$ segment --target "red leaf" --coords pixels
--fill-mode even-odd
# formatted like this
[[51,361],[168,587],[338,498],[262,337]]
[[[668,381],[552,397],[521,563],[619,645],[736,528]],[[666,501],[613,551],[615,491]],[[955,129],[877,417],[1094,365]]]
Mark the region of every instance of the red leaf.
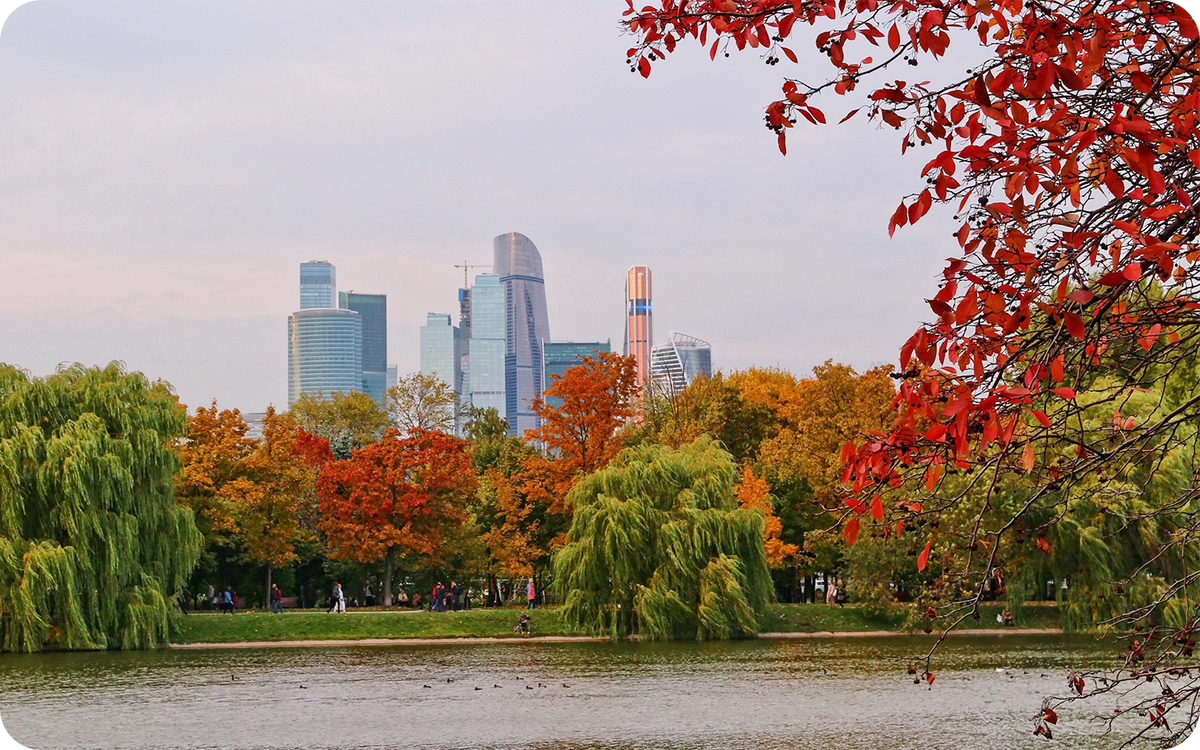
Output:
[[639,71],[643,78],[648,78],[651,71],[651,65],[649,61],[646,57],[642,57],[639,61],[638,66]]
[[785,132],[780,132],[778,135],[778,147],[782,155],[786,155],[787,151],[786,146],[786,141]]
[[926,682],[931,685],[935,678],[935,674],[927,672],[925,675]]
[[798,59],[796,54],[790,49],[786,47],[782,47],[781,49],[788,58],[794,63],[798,63]]
[[853,518],[847,522],[843,533],[848,544],[853,544],[857,538],[859,532],[860,524],[859,520],[857,518]]
[[932,537],[918,557],[917,564],[919,571],[924,571],[927,565],[928,559],[932,545]]
[[856,108],[850,112],[839,121],[839,124],[843,123],[847,121],[853,117],[861,108]]
[[1061,354],[1052,361],[1050,369],[1051,375],[1055,382],[1062,382],[1065,375],[1064,370],[1063,356]]
[[1073,313],[1064,313],[1063,316],[1064,323],[1070,335],[1078,339],[1084,339],[1086,335],[1086,328],[1083,320],[1077,315]]
[[898,50],[901,43],[901,37],[899,29],[897,25],[893,24],[888,34],[888,43],[891,50],[894,51]]
[[1076,395],[1072,388],[1066,387],[1060,387],[1058,388],[1051,389],[1051,393],[1057,395],[1066,400],[1073,400]]
[[1040,423],[1045,427],[1049,427],[1051,423],[1049,419],[1046,414],[1041,411],[1035,410],[1030,410],[1030,412],[1035,418]]
[[877,494],[874,498],[870,506],[870,510],[871,514],[877,521],[881,521],[883,518],[883,510],[881,496]]
[[1195,40],[1200,33],[1197,28],[1197,25],[1184,7],[1178,4],[1174,4],[1174,16],[1180,31],[1181,35],[1190,40]]

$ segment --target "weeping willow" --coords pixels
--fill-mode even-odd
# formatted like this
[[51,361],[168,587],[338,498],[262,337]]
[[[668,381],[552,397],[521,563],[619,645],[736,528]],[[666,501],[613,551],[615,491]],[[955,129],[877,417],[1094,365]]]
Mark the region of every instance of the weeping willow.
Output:
[[733,495],[737,472],[731,456],[706,437],[675,450],[657,444],[623,450],[606,468],[583,479],[572,491],[575,513],[565,544],[554,557],[555,578],[564,598],[563,616],[574,626],[613,637],[723,639],[753,636],[758,630],[758,618],[770,600],[771,578],[764,547],[764,519],[759,511],[740,508]]
[[173,478],[181,463],[171,446],[185,431],[186,413],[165,385],[149,383],[141,373],[127,373],[116,363],[101,369],[76,365],[44,378],[33,378],[13,367],[0,364],[0,651],[36,651],[48,647],[75,649],[147,648],[164,643],[168,634],[168,596],[182,586],[199,558],[201,540],[189,508],[174,503]]

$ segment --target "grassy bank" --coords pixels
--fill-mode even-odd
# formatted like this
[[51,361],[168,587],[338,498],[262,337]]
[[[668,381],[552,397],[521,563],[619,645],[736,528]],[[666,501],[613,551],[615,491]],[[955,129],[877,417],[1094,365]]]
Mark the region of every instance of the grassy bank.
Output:
[[[234,615],[196,614],[181,618],[181,629],[172,639],[177,643],[229,643],[243,641],[279,641],[399,638],[449,638],[514,636],[512,630],[522,609],[478,609],[460,613],[353,611],[347,614],[328,614],[323,610],[289,610],[280,615],[242,612]],[[822,605],[774,605],[760,623],[762,632],[866,631],[903,629],[910,613],[901,609],[892,617],[870,618],[857,606],[833,607]],[[557,609],[547,608],[532,612],[533,635],[583,635],[564,625]],[[1022,627],[1051,628],[1059,625],[1057,608],[1050,606],[1024,607],[1018,625]],[[986,605],[979,621],[967,620],[965,627],[997,628],[996,616],[1004,605]]]

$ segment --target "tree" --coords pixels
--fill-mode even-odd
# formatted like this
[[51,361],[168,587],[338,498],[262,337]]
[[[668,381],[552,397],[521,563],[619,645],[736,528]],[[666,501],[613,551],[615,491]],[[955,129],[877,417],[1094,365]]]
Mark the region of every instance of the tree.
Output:
[[296,545],[313,535],[302,523],[303,506],[311,495],[317,473],[302,454],[296,443],[301,431],[289,414],[278,414],[270,406],[263,421],[263,436],[250,454],[241,459],[238,465],[238,476],[224,486],[222,493],[231,506],[237,534],[242,543],[246,556],[265,568],[265,600],[269,605],[273,570],[297,560]]
[[416,430],[403,438],[395,429],[388,429],[379,441],[353,451],[350,458],[324,464],[317,481],[321,519],[319,524],[329,546],[331,558],[352,559],[362,563],[385,561],[384,606],[391,606],[392,579],[397,553],[437,558],[446,533],[465,519],[465,508],[475,491],[476,483],[465,441],[436,431]]
[[455,426],[458,397],[450,386],[435,376],[416,372],[400,379],[397,384],[388,389],[386,395],[386,408],[393,425],[404,433],[413,430],[436,430],[450,434],[455,433]]
[[742,384],[759,379],[757,374],[768,372],[753,369],[743,373],[735,373],[726,378],[720,371],[709,378],[699,377],[681,391],[664,393],[652,385],[642,403],[642,431],[650,440],[674,447],[691,442],[701,435],[708,434],[718,439],[739,463],[755,459],[762,441],[777,431],[779,424],[775,411],[763,403],[747,401]]
[[[767,123],[786,152],[786,131],[801,118],[815,124],[827,118],[813,103],[818,93],[849,94],[893,65],[942,58],[954,36],[976,38],[987,54],[965,74],[942,83],[897,81],[876,87],[857,111],[902,133],[904,152],[920,143],[934,152],[920,172],[927,185],[900,202],[888,231],[920,221],[937,202],[957,208],[956,249],[944,270],[941,289],[928,301],[935,320],[919,327],[899,352],[901,382],[892,427],[846,446],[848,499],[844,531],[852,539],[866,516],[885,521],[881,494],[912,486],[920,493],[897,507],[889,503],[886,521],[936,524],[939,515],[969,501],[972,489],[943,485],[963,471],[987,486],[1010,474],[1029,474],[1035,488],[1010,516],[991,525],[976,523],[965,539],[939,541],[964,553],[950,578],[969,591],[995,573],[1001,541],[1029,529],[1027,514],[1040,509],[1057,518],[1135,461],[1161,467],[1190,456],[1193,426],[1200,417],[1200,386],[1194,380],[1172,395],[1172,408],[1130,420],[1123,408],[1141,389],[1162,385],[1198,353],[1197,284],[1191,265],[1200,258],[1200,221],[1191,198],[1200,179],[1198,30],[1181,6],[1116,0],[1027,3],[1014,0],[864,0],[848,5],[768,0],[662,0],[656,6],[626,11],[627,26],[638,38],[629,62],[643,74],[688,36],[712,47],[760,48],[770,64],[799,57],[787,44],[797,25],[828,26],[814,36],[817,49],[834,67],[829,80],[812,85],[785,80],[782,99],[766,106]],[[1163,579],[1161,594],[1148,605],[1127,607],[1105,621],[1127,632],[1129,670],[1090,683],[1078,674],[1071,682],[1076,697],[1106,692],[1152,678],[1137,698],[1124,701],[1117,717],[1139,712],[1151,718],[1139,733],[1174,745],[1197,718],[1200,679],[1166,690],[1153,678],[1180,664],[1197,624],[1195,613],[1167,624],[1163,615],[1197,594],[1194,575],[1153,562],[1144,572]],[[1156,503],[1120,521],[1123,531],[1158,522],[1160,559],[1180,558],[1200,526],[1193,504],[1200,491],[1194,472],[1151,492],[1158,471],[1136,477]],[[977,611],[979,596],[943,611],[952,623]],[[926,567],[935,541],[927,535],[917,566]],[[1108,410],[1103,429],[1093,415]],[[1035,729],[1050,735],[1045,716]]]
[[706,436],[677,450],[652,444],[624,450],[609,466],[583,479],[572,492],[575,510],[566,545],[554,555],[556,583],[564,595],[563,618],[573,625],[617,638],[636,633],[647,639],[752,637],[770,597],[770,573],[763,545],[764,517],[760,510],[739,508],[734,491],[736,468],[731,456]]
[[147,648],[167,642],[169,597],[182,586],[198,559],[202,538],[189,507],[174,501],[173,476],[182,466],[174,445],[185,433],[186,413],[165,383],[150,383],[141,373],[126,373],[119,363],[100,369],[73,365],[45,378],[33,378],[12,366],[0,366],[0,615],[0,645],[4,651],[38,651],[48,644],[72,649]]
[[301,394],[291,406],[289,412],[300,427],[307,432],[327,439],[338,458],[346,458],[351,450],[362,447],[377,440],[389,423],[388,414],[370,395],[359,392],[344,393],[337,392],[330,394]]
[[775,514],[774,499],[771,495],[768,483],[747,466],[742,469],[740,482],[736,487],[736,498],[740,508],[760,511],[764,519],[764,548],[768,563],[771,568],[780,568],[795,558],[799,551],[798,545],[784,542],[781,537],[783,526],[779,517]]
[[229,505],[225,487],[239,475],[241,462],[254,450],[254,441],[247,437],[248,427],[238,410],[219,410],[215,399],[210,408],[200,407],[187,420],[187,434],[177,448],[184,465],[176,480],[176,496],[194,511],[197,523],[205,538],[205,551],[232,543],[231,535],[237,527],[234,511]]

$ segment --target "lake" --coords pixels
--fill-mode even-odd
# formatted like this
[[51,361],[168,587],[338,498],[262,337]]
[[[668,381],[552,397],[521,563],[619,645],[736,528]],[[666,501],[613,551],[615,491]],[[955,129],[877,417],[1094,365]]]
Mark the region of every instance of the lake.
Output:
[[[1100,666],[1115,652],[1083,637],[959,637],[947,641],[934,666],[935,683],[914,685],[904,663],[892,659],[917,652],[929,642],[923,638],[871,638],[690,643],[550,643],[41,654],[0,656],[0,718],[13,738],[31,748],[535,748],[539,750],[710,749],[878,750],[883,747],[934,750],[966,748],[1044,748],[1046,741],[1031,732],[1044,695],[1066,691],[1065,674],[1070,667]],[[1054,742],[1056,748],[1104,748],[1118,745],[1092,717],[1112,709],[1103,704],[1077,704],[1061,711]]]

